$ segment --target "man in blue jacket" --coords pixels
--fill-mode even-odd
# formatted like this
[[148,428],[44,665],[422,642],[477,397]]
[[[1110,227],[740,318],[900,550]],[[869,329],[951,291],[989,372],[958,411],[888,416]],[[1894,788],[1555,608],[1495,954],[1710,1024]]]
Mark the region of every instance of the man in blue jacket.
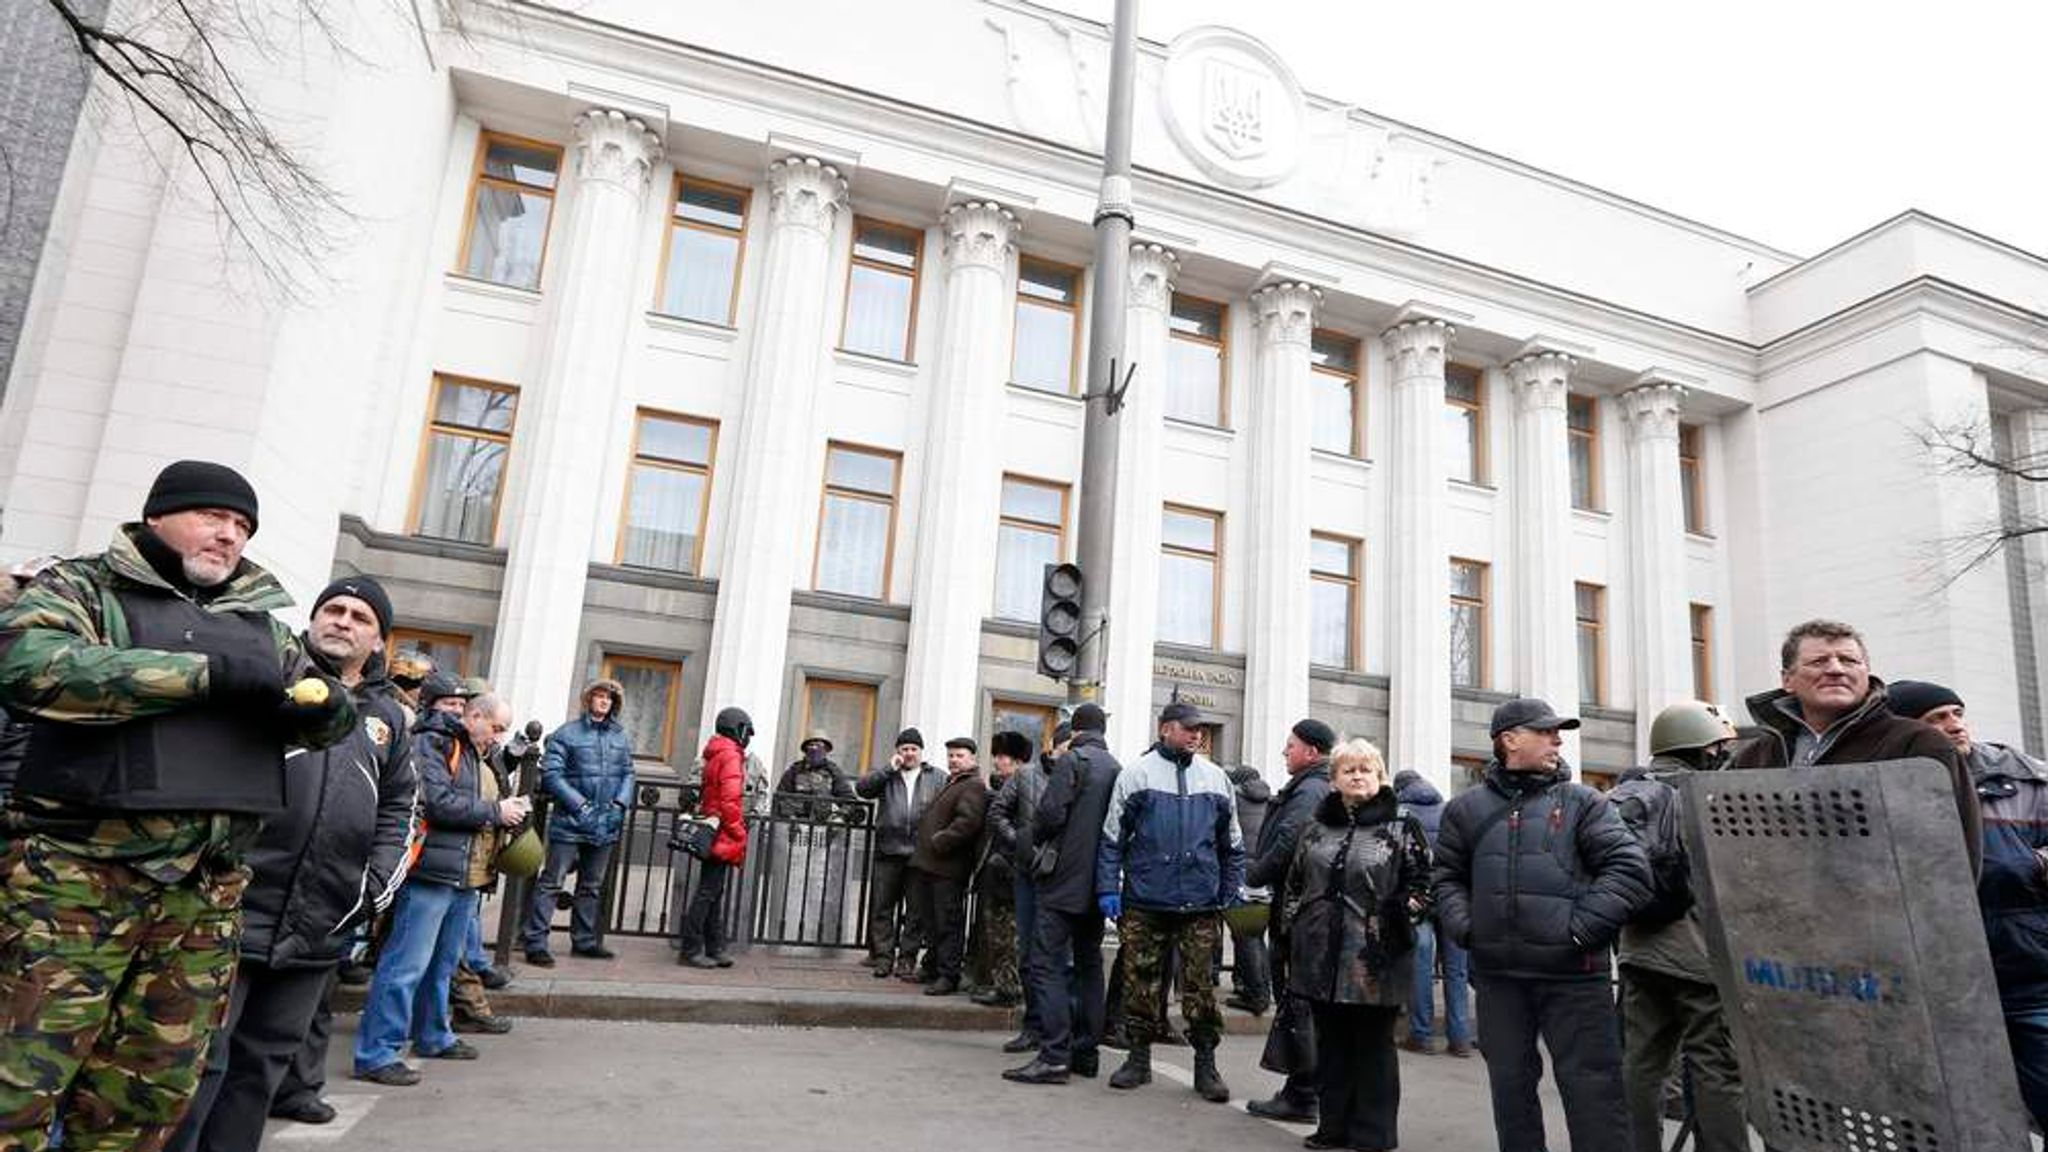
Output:
[[547,852],[544,865],[536,880],[524,932],[525,960],[538,967],[552,967],[555,962],[547,944],[549,925],[565,874],[573,869],[577,876],[571,923],[572,955],[610,960],[615,954],[598,941],[598,917],[602,886],[632,798],[635,779],[630,736],[620,720],[624,705],[622,684],[610,679],[597,679],[583,693],[583,714],[548,735],[540,785],[553,802],[546,826]]
[[1118,775],[1105,818],[1097,861],[1097,899],[1104,916],[1117,920],[1125,948],[1124,986],[1130,1043],[1127,1059],[1109,1081],[1113,1088],[1132,1089],[1150,1081],[1151,1032],[1159,1018],[1164,958],[1177,946],[1180,963],[1178,977],[1195,1067],[1195,1089],[1206,1101],[1227,1103],[1230,1093],[1214,1062],[1223,1022],[1214,996],[1212,955],[1221,938],[1221,909],[1241,899],[1245,872],[1245,849],[1235,810],[1233,786],[1221,768],[1198,753],[1201,717],[1194,705],[1176,700],[1161,711],[1158,743]]

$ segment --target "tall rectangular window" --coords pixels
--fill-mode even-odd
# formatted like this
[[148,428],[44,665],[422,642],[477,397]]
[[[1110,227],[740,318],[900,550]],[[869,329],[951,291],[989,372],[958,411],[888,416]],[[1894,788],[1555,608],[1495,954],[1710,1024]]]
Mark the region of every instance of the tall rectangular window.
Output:
[[677,176],[658,310],[665,314],[718,325],[732,325],[735,312],[750,193],[743,189]]
[[1453,558],[1450,562],[1449,628],[1452,684],[1459,687],[1483,688],[1487,686],[1488,641],[1487,626],[1488,567],[1485,563]]
[[1714,701],[1712,645],[1713,610],[1709,605],[1689,604],[1692,663],[1695,699],[1710,702]]
[[1081,277],[1080,270],[1028,257],[1020,258],[1015,313],[1012,382],[1029,388],[1063,394],[1073,393],[1078,355],[1079,312]]
[[821,515],[814,570],[815,590],[876,599],[886,598],[888,591],[900,457],[895,454],[833,443],[828,446]]
[[1311,660],[1315,664],[1338,668],[1353,668],[1356,662],[1356,627],[1359,583],[1358,576],[1359,545],[1356,541],[1326,534],[1311,534]]
[[806,683],[802,734],[823,730],[834,746],[833,759],[851,775],[864,775],[873,765],[873,742],[877,693],[874,685],[823,679],[808,679]]
[[674,661],[607,654],[603,662],[603,676],[618,681],[623,690],[626,702],[620,713],[635,758],[668,761],[671,755],[675,712],[682,676],[682,666]]
[[619,564],[693,574],[699,572],[717,430],[715,422],[642,410],[637,417],[634,454],[617,556]]
[[517,405],[517,392],[510,387],[437,375],[415,497],[415,534],[490,546],[493,542],[504,471]]
[[1311,349],[1314,426],[1311,433],[1312,446],[1317,449],[1352,456],[1363,456],[1362,390],[1359,372],[1360,343],[1357,339],[1318,329],[1312,336]]
[[1587,583],[1575,583],[1575,598],[1577,651],[1580,697],[1582,703],[1596,705],[1605,704],[1604,622],[1605,588]]
[[1165,415],[1172,418],[1215,427],[1224,427],[1227,410],[1226,361],[1226,305],[1175,293],[1171,303],[1169,356],[1166,368]]
[[1045,750],[1050,748],[1057,723],[1056,708],[1052,705],[1000,699],[993,701],[991,732],[1015,731],[1024,734],[1036,749]]
[[1695,534],[1707,534],[1707,522],[1702,467],[1702,429],[1699,425],[1681,424],[1679,428],[1679,461],[1686,530]]
[[408,628],[394,628],[389,639],[389,650],[396,654],[414,654],[430,660],[435,669],[460,678],[473,674],[472,657],[472,637],[465,634],[440,632]]
[[1157,639],[1164,642],[1212,648],[1217,646],[1219,620],[1221,517],[1218,513],[1167,505],[1163,514],[1162,551]]
[[1475,484],[1486,484],[1484,378],[1480,368],[1448,362],[1446,369],[1445,447],[1448,475],[1454,479]]
[[481,139],[470,192],[470,204],[459,267],[464,276],[524,289],[539,288],[562,152],[557,146],[486,132]]
[[915,315],[923,235],[914,229],[858,217],[854,221],[853,246],[841,340],[842,349],[897,361],[909,362],[914,345]]
[[1598,403],[1593,397],[1570,393],[1567,406],[1570,458],[1570,474],[1572,507],[1586,510],[1601,510],[1602,498],[1599,447]]
[[1060,562],[1064,552],[1068,488],[1055,484],[1006,475],[1002,482],[994,612],[1001,619],[1036,622],[1039,618],[1044,566]]

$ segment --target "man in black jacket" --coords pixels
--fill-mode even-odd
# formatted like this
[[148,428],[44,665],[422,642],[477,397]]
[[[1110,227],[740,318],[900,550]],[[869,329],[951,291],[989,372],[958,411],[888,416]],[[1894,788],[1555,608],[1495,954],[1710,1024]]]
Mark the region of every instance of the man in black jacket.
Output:
[[869,907],[870,961],[874,977],[885,978],[893,972],[904,980],[917,980],[918,951],[924,947],[926,931],[910,898],[909,863],[915,851],[918,822],[945,782],[945,774],[923,761],[924,739],[918,729],[909,726],[897,736],[894,756],[887,768],[868,771],[853,788],[858,798],[877,801],[874,817],[874,855]]
[[[303,646],[324,672],[338,678],[354,695],[359,723],[341,743],[295,758],[287,775],[286,809],[267,821],[246,859],[253,876],[244,896],[241,959],[224,1028],[216,1034],[198,1092],[171,1146],[179,1150],[256,1150],[273,1095],[315,1015],[346,946],[345,929],[388,908],[402,881],[417,785],[396,692],[384,672],[383,649],[392,619],[391,601],[375,580],[359,576],[336,580],[316,599]],[[324,1115],[307,1114],[306,1120],[331,1120],[334,1110],[323,1104]]]
[[[1042,1029],[1042,1043],[1037,1057],[1027,1065],[1003,1072],[1004,1079],[1022,1083],[1065,1084],[1070,1075],[1097,1076],[1105,990],[1102,960],[1103,919],[1095,889],[1098,851],[1112,792],[1121,767],[1105,743],[1106,713],[1096,704],[1082,704],[1072,716],[1073,741],[1067,752],[1056,761],[1032,822],[1030,838],[1037,895],[1035,955],[1031,966]],[[1080,1009],[1069,999],[1069,963]]]
[[1501,1152],[1542,1152],[1547,1142],[1537,1089],[1541,1077],[1538,1035],[1549,1050],[1574,1152],[1629,1152],[1631,1139],[1623,1092],[1620,1042],[1611,992],[1609,951],[1624,924],[1652,895],[1647,854],[1602,793],[1572,780],[1561,756],[1561,730],[1579,727],[1578,719],[1557,716],[1542,700],[1523,697],[1497,707],[1490,726],[1496,752],[1482,783],[1451,800],[1442,817],[1434,877],[1440,928],[1469,951],[1478,1004],[1480,1047],[1488,1068],[1497,1140]]
[[[1290,778],[1270,800],[1247,867],[1247,888],[1264,888],[1276,894],[1284,882],[1302,833],[1309,826],[1316,808],[1332,789],[1328,757],[1337,740],[1333,728],[1318,719],[1306,718],[1294,724],[1283,747],[1283,761]],[[1255,1116],[1295,1123],[1314,1123],[1317,1118],[1313,1027],[1307,1003],[1288,996],[1288,942],[1276,929],[1269,929],[1272,988],[1279,1004],[1269,1035],[1264,1065],[1285,1074],[1284,1084],[1272,1099],[1249,1101],[1247,1111]]]

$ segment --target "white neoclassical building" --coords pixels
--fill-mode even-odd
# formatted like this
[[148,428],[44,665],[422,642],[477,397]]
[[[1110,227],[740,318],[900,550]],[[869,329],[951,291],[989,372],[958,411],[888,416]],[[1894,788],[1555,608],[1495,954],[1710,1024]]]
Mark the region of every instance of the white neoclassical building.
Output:
[[[0,418],[0,555],[96,550],[169,459],[204,455],[247,470],[266,507],[253,550],[303,601],[335,571],[375,573],[393,592],[407,644],[494,681],[527,713],[558,720],[588,675],[624,679],[641,754],[687,766],[719,706],[749,708],[773,760],[822,727],[848,765],[875,764],[902,723],[932,737],[1044,724],[1063,690],[1033,670],[1040,566],[1074,553],[1089,301],[1106,289],[1089,267],[1107,61],[1106,29],[1021,0],[893,0],[887,5],[727,6],[708,24],[684,6],[599,0],[568,14],[525,3],[467,4],[466,27],[421,45],[414,28],[359,28],[361,59],[254,76],[355,215],[317,293],[286,304],[221,264],[217,227],[186,171],[166,175],[87,123],[75,144]],[[1212,27],[1141,47],[1126,362],[1137,366],[1118,434],[1106,695],[1116,747],[1136,751],[1155,708],[1177,690],[1213,715],[1219,757],[1275,770],[1287,725],[1306,713],[1383,742],[1393,763],[1443,779],[1486,754],[1485,715],[1508,694],[1539,694],[1585,715],[1580,763],[1609,772],[1637,758],[1649,714],[1681,697],[1731,702],[1776,682],[1777,636],[1802,617],[1839,616],[1869,634],[1879,674],[1945,680],[1962,690],[1983,732],[2040,750],[2048,592],[2016,552],[1963,573],[1944,545],[2038,508],[2040,488],[1935,472],[1915,435],[1931,425],[1980,424],[2019,450],[2048,448],[2048,373],[2040,354],[2048,261],[1933,218],[1907,212],[1814,255],[1796,256],[1299,89],[1285,63],[1249,37]]]

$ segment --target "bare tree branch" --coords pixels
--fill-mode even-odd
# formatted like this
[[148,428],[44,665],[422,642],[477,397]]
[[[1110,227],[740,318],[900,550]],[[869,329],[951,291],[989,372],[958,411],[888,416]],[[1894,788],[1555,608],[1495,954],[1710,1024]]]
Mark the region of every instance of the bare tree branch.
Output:
[[[2004,449],[1987,421],[1967,421],[1923,426],[1913,432],[1932,472],[1937,476],[1990,478],[2001,488],[1998,520],[1932,543],[1929,567],[1944,590],[2011,548],[2022,548],[2031,537],[2048,535],[2048,521],[2018,513],[2006,489],[2010,485],[2048,485],[2048,452],[2034,448],[2018,451]],[[2033,507],[2048,507],[2048,492]]]

